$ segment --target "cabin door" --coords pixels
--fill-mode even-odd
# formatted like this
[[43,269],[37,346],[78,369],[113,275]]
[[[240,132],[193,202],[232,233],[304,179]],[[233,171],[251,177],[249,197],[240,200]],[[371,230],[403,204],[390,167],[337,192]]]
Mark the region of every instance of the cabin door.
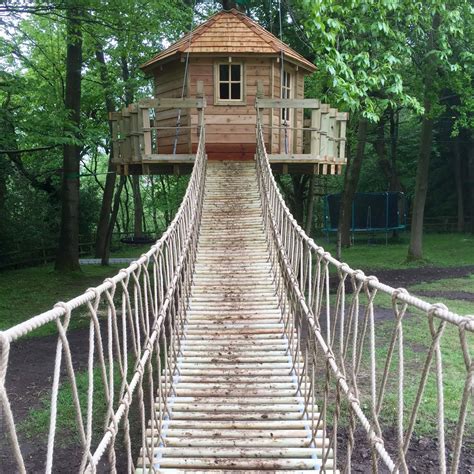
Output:
[[[289,154],[293,152],[293,143],[294,113],[295,109],[289,108],[283,108],[281,111],[280,146],[280,153],[285,154]],[[294,75],[286,69],[283,72],[281,87],[281,95],[283,99],[290,99],[294,97],[293,92]]]

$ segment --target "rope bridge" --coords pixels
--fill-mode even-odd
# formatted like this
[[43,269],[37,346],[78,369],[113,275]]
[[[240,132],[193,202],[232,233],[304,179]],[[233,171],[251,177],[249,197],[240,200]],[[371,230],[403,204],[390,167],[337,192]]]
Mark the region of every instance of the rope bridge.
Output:
[[[428,385],[433,387],[438,412],[432,415],[436,428],[440,472],[457,472],[463,447],[463,437],[472,407],[473,387],[472,337],[474,320],[450,312],[443,304],[428,304],[402,289],[394,289],[334,259],[303,232],[287,209],[273,177],[264,144],[262,125],[258,119],[256,163],[206,163],[204,126],[200,130],[200,141],[188,189],[176,217],[161,239],[144,255],[104,283],[67,302],[0,333],[0,399],[2,429],[8,441],[8,453],[18,472],[28,472],[22,434],[8,387],[8,369],[15,341],[48,324],[56,324],[57,342],[48,407],[50,417],[44,464],[46,473],[55,471],[55,456],[65,436],[75,440],[79,453],[79,472],[182,472],[244,470],[350,472],[355,450],[368,449],[372,470],[408,472],[407,452],[412,441]],[[453,426],[445,424],[443,370],[446,363],[442,345],[447,333],[457,332],[457,345],[448,349],[461,355],[460,377],[462,387],[457,395],[457,420]],[[406,364],[411,314],[421,314],[427,345],[419,349],[419,377],[412,377],[414,369]],[[87,361],[81,365],[71,344],[71,321],[88,320]],[[61,390],[69,390],[73,406],[75,433],[65,432],[59,423]],[[388,302],[392,309],[383,324],[376,323],[379,310]],[[415,390],[411,398],[405,393],[408,386]],[[452,444],[444,437],[453,432]]]

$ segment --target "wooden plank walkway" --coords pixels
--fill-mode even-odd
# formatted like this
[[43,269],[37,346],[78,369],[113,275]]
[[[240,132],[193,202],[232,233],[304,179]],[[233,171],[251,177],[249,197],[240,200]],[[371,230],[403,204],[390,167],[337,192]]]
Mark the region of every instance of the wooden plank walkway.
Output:
[[[138,472],[158,472],[162,473],[181,472],[267,471],[274,472],[317,472],[323,443],[327,446],[330,442],[321,435],[314,446],[309,446],[311,435],[308,422],[302,413],[303,405],[297,391],[295,374],[291,372],[292,363],[275,292],[264,232],[254,163],[222,162],[209,162],[198,252],[181,359],[179,379],[176,384],[176,396],[169,400],[172,410],[171,419],[164,421],[165,445],[154,447],[154,460],[140,458]],[[324,472],[332,472],[330,459]]]

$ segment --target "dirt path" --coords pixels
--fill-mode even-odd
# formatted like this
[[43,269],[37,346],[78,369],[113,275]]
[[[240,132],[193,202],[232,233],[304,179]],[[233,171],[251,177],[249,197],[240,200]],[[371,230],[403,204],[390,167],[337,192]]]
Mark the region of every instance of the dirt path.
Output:
[[429,266],[425,267],[401,269],[377,269],[373,270],[369,269],[365,271],[365,275],[374,275],[382,282],[395,288],[402,287],[407,287],[424,282],[430,282],[442,279],[459,278],[466,277],[474,273],[474,265],[470,265],[459,267],[433,267]]

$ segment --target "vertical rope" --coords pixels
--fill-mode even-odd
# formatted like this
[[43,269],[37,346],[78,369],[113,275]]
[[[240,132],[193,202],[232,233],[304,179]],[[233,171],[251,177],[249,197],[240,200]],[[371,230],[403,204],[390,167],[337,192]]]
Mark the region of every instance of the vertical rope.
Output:
[[[189,37],[188,45],[186,54],[184,75],[181,93],[181,98],[182,100],[187,92],[187,86],[189,63],[190,49],[192,41],[194,29],[194,18],[195,14],[196,0],[194,0],[193,3],[191,15],[191,21]],[[176,125],[176,131],[173,146],[173,155],[176,155],[177,147],[180,132],[181,120],[181,116],[182,110],[180,107],[178,110]]]
[[[440,472],[446,472],[444,396],[441,339],[448,322],[459,327],[460,341],[459,354],[464,356],[466,375],[464,391],[460,396],[459,415],[453,452],[451,472],[458,470],[467,413],[468,390],[472,396],[473,364],[466,337],[468,325],[471,337],[474,330],[474,321],[453,314],[443,305],[430,305],[410,295],[403,289],[396,290],[380,283],[375,277],[367,276],[360,270],[352,270],[347,264],[339,262],[312,241],[302,230],[288,210],[272,174],[264,143],[263,126],[259,115],[257,122],[257,174],[261,196],[268,244],[274,256],[274,272],[280,275],[278,287],[280,306],[285,313],[284,330],[290,341],[291,356],[298,358],[303,349],[299,327],[303,318],[308,328],[308,343],[304,345],[304,363],[299,366],[298,390],[305,393],[312,392],[311,399],[305,397],[304,416],[308,416],[312,434],[312,442],[316,442],[318,428],[322,428],[323,438],[329,436],[328,429],[332,430],[328,447],[323,443],[321,459],[323,471],[329,460],[332,449],[334,462],[338,463],[338,426],[343,415],[348,418],[346,452],[344,472],[350,472],[354,450],[358,449],[354,435],[357,425],[366,431],[372,457],[372,469],[377,472],[381,464],[392,473],[400,469],[409,472],[405,456],[409,446],[431,369],[433,364],[437,394],[437,428],[440,444],[438,451]],[[417,382],[410,377],[410,382],[416,384],[416,399],[408,407],[404,392],[406,370],[404,358],[404,340],[403,321],[408,306],[419,309],[425,314],[431,339],[420,376]],[[380,292],[392,297],[394,327],[385,355],[377,349],[376,297]],[[392,406],[385,396],[392,384],[398,393],[396,406],[397,450],[395,460],[384,447],[383,408],[392,411]],[[351,301],[346,316],[345,281],[349,278],[352,285]],[[339,278],[335,300],[331,292],[332,266]],[[321,403],[319,416],[315,415],[317,393]],[[393,355],[398,354],[397,370],[393,370]],[[321,311],[325,311],[324,328],[320,324]],[[318,391],[315,380],[323,384],[322,393]],[[365,308],[361,294],[362,290],[366,297]],[[409,418],[407,428],[403,424],[408,414]]]

